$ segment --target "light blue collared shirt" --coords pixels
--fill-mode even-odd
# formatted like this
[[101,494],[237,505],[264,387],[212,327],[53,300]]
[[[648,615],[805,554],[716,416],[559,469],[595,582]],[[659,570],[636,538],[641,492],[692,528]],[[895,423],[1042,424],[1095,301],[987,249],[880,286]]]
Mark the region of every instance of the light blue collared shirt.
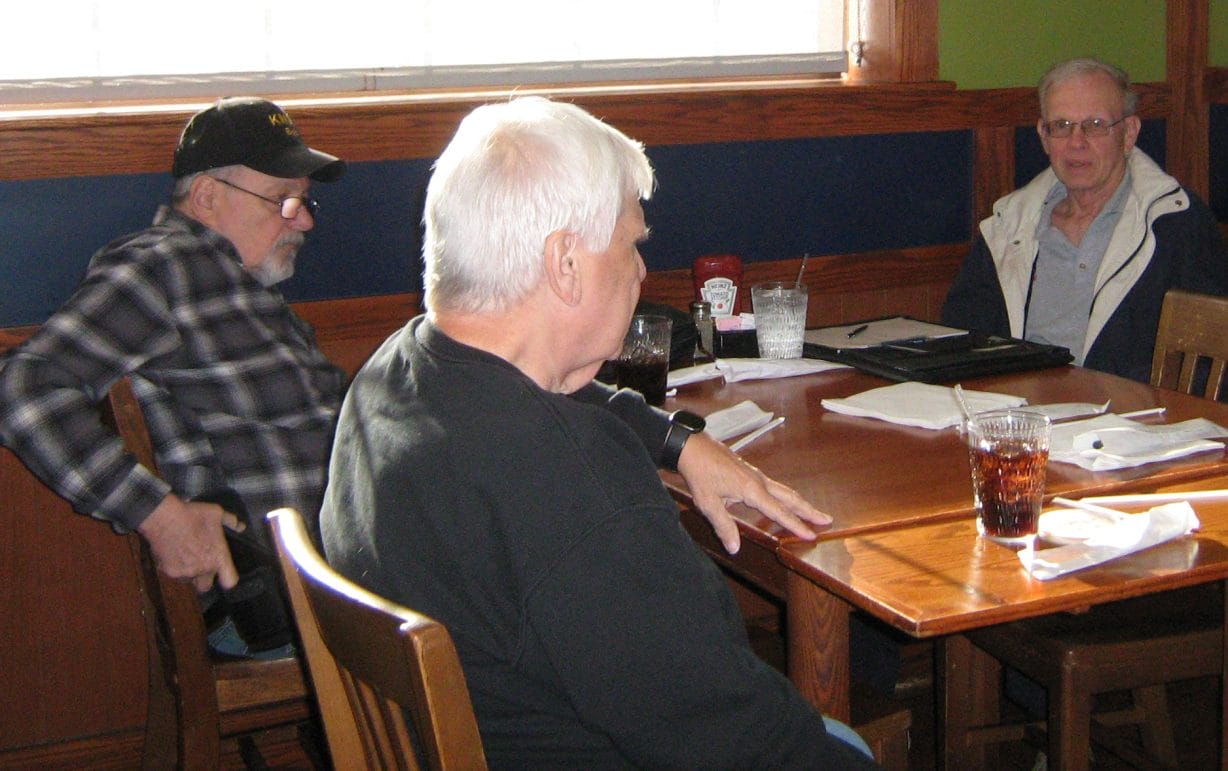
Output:
[[1131,177],[1128,170],[1117,190],[1089,227],[1080,244],[1076,246],[1051,222],[1053,209],[1068,195],[1064,183],[1057,182],[1047,196],[1037,229],[1038,249],[1025,321],[1024,336],[1027,340],[1069,348],[1074,357],[1074,364],[1082,365],[1084,358],[1084,342],[1095,292],[1098,270],[1121,215],[1125,200],[1131,187]]

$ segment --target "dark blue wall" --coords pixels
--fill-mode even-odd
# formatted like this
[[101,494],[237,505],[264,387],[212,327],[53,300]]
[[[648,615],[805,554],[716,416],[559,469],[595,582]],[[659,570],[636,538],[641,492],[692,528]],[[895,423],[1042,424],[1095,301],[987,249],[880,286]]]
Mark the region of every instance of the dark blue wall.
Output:
[[1209,164],[1210,168],[1209,184],[1210,188],[1209,204],[1220,222],[1228,222],[1228,105],[1211,105],[1210,116]]
[[[658,173],[659,189],[645,208],[653,234],[642,250],[650,270],[686,268],[697,255],[734,252],[749,262],[958,242],[967,238],[971,204],[972,132],[957,131],[796,140],[649,147],[648,152]],[[146,174],[0,182],[0,275],[4,289],[0,305],[0,326],[40,323],[63,302],[80,279],[89,255],[114,237],[144,227],[170,191],[169,174]],[[283,287],[291,300],[325,299],[420,290],[421,213],[429,160],[354,163],[342,182],[313,188],[324,208],[301,256],[298,274]],[[1228,106],[1216,105],[1211,109],[1210,204],[1221,221],[1228,221]],[[1017,129],[1016,183],[1023,185],[1048,164],[1033,126]],[[1163,165],[1165,161],[1165,123],[1145,120],[1137,145]]]
[[[968,131],[799,140],[654,147],[647,150],[659,176],[659,188],[645,209],[653,234],[642,250],[650,270],[688,267],[697,255],[728,251],[754,261],[956,242],[967,238],[971,180],[971,136]],[[92,253],[116,236],[144,227],[171,189],[169,175],[148,174],[30,181],[0,182],[0,273],[6,290],[0,303],[0,326],[40,323],[71,293]],[[322,299],[420,290],[421,210],[430,161],[354,163],[341,182],[312,188],[322,204],[321,216],[299,259],[298,274],[283,287],[291,300]]]

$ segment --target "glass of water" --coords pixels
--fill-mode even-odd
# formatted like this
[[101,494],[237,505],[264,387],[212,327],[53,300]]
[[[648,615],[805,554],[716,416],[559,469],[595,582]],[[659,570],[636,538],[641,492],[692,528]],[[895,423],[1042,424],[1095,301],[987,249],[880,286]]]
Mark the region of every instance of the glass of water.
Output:
[[751,289],[753,311],[760,358],[778,359],[801,358],[803,349],[803,339],[807,310],[807,289],[805,285],[789,282],[770,282],[753,285]]

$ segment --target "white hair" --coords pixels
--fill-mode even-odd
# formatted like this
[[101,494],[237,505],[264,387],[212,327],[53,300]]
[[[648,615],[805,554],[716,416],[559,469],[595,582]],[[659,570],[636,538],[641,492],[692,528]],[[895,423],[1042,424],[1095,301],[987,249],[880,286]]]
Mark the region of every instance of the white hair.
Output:
[[1138,94],[1132,90],[1129,78],[1125,71],[1113,65],[1094,58],[1076,58],[1055,64],[1043,76],[1038,87],[1038,96],[1042,112],[1045,107],[1045,100],[1050,89],[1054,86],[1072,78],[1096,74],[1101,74],[1110,78],[1121,92],[1123,107],[1123,117],[1135,114],[1137,108]]
[[463,120],[450,143],[436,162],[427,191],[424,219],[424,303],[428,308],[471,313],[504,310],[530,292],[541,280],[546,237],[559,230],[576,234],[588,249],[599,251],[609,246],[617,220],[628,198],[649,199],[655,177],[642,145],[572,104],[525,96],[506,102],[478,107]]
[[191,173],[179,178],[175,179],[171,195],[171,203],[178,205],[185,201],[190,194],[192,185],[197,178],[203,176],[209,176],[227,181],[233,181],[243,167],[242,165],[231,165],[229,166],[211,168],[205,171]]

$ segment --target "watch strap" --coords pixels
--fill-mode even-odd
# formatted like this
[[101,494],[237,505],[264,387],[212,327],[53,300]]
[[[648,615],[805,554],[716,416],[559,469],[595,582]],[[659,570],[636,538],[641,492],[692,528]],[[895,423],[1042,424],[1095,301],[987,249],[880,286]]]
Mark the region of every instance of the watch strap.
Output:
[[665,439],[660,461],[660,465],[670,471],[677,471],[677,465],[686,442],[692,434],[702,431],[705,425],[704,419],[700,416],[684,410],[679,410],[670,416],[669,428]]

